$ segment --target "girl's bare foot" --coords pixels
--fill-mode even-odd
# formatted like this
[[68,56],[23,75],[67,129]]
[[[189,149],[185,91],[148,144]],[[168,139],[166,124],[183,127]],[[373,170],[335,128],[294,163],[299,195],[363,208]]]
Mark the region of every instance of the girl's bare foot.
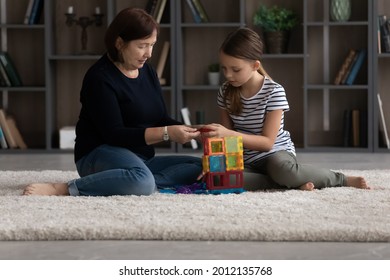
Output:
[[349,186],[357,188],[366,189],[370,189],[370,188],[367,184],[364,178],[363,177],[353,176],[347,176],[346,181],[347,186]]
[[306,191],[310,191],[314,190],[315,187],[313,183],[312,182],[308,182],[306,183],[299,187],[301,188],[298,189]]
[[26,186],[26,187],[23,192],[23,195],[46,195],[44,196],[57,195],[59,196],[64,195],[69,195],[68,186],[66,183],[36,183]]

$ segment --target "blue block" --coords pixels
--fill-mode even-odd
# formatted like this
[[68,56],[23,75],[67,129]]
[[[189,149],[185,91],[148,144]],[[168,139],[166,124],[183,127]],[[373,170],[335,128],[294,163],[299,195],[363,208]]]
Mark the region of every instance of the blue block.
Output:
[[226,163],[225,156],[223,155],[215,155],[213,156],[209,156],[210,173],[211,172],[225,172],[226,170]]

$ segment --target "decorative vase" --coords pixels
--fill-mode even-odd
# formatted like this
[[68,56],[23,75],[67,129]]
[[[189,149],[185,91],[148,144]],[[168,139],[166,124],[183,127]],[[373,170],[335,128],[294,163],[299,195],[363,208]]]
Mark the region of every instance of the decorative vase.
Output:
[[351,1],[349,0],[331,0],[330,5],[330,16],[333,21],[337,21],[341,22],[344,21],[348,21],[351,15]]
[[287,31],[277,31],[273,32],[265,32],[264,37],[265,35],[265,43],[267,50],[268,53],[277,54],[286,53],[287,51],[288,42],[289,38],[289,32]]
[[219,85],[220,81],[220,73],[218,72],[209,72],[208,75],[209,84],[212,85]]

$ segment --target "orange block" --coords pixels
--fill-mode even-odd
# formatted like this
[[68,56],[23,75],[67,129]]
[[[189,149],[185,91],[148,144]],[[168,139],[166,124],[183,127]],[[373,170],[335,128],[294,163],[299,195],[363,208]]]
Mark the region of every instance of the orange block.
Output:
[[207,155],[224,154],[225,152],[225,148],[224,139],[222,138],[206,138],[204,142],[204,154]]

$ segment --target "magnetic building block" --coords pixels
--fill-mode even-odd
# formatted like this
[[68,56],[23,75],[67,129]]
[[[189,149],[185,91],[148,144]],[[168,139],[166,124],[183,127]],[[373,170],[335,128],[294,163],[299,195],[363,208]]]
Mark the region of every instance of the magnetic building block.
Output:
[[224,155],[213,155],[209,156],[209,171],[212,172],[224,172],[226,169],[226,160]]
[[229,137],[225,137],[225,147],[226,153],[242,153],[243,151],[243,144],[242,137],[237,137],[231,136]]
[[207,138],[204,142],[204,154],[207,155],[224,154],[225,152],[225,148],[224,139],[222,138]]
[[242,170],[244,169],[243,156],[241,153],[229,153],[231,154],[226,154],[226,169],[227,171],[232,170]]

